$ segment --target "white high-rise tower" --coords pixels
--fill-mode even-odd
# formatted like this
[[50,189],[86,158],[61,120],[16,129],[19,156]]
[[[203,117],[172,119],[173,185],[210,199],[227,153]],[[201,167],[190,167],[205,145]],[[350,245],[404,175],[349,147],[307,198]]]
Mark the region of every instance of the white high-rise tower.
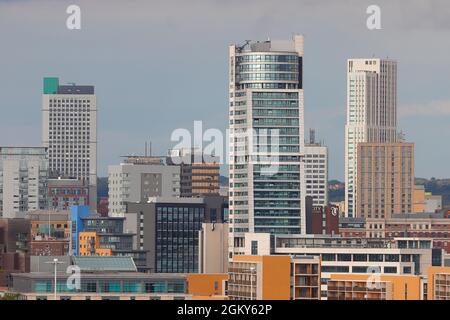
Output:
[[388,59],[349,59],[347,63],[347,117],[345,129],[345,194],[346,216],[353,217],[359,214],[355,212],[357,195],[356,190],[357,168],[357,145],[361,142],[368,142],[387,143],[396,141],[397,133],[397,61]]
[[230,240],[229,246],[231,255],[243,253],[246,232],[289,234],[305,232],[305,228],[303,164],[301,155],[304,147],[304,120],[302,71],[303,61],[303,36],[295,35],[292,40],[284,41],[269,40],[260,42],[247,41],[244,45],[231,45],[229,49],[229,77],[230,147],[229,196]]
[[43,119],[42,143],[48,150],[50,178],[75,178],[89,182],[89,205],[93,210],[97,207],[97,110],[96,97],[93,86],[71,84],[67,85],[59,85],[59,78],[44,78],[43,105],[42,109]]

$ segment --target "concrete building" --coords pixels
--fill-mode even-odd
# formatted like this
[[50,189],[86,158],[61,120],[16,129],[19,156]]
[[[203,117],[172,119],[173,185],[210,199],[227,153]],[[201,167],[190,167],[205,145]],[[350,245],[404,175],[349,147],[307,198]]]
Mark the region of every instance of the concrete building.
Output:
[[356,180],[357,199],[356,200],[356,216],[372,218],[388,218],[394,213],[411,213],[413,209],[414,175],[414,144],[410,143],[399,142],[397,143],[359,143],[357,147],[358,151],[358,160],[357,164],[358,176]]
[[320,258],[309,256],[296,256],[292,257],[287,255],[238,255],[231,259],[229,267],[228,294],[230,300],[318,300],[320,297]]
[[228,223],[221,223],[212,222],[208,223],[203,223],[200,231],[199,232],[199,268],[198,272],[204,274],[218,274],[227,273],[228,265],[228,237],[229,227]]
[[128,157],[119,165],[108,166],[109,209],[109,216],[122,216],[126,211],[126,202],[137,202],[146,201],[150,197],[171,197],[180,195],[180,167],[165,165],[160,157],[135,157]]
[[85,205],[89,205],[89,185],[87,180],[81,179],[57,178],[59,179],[48,179],[48,208],[56,210],[68,210],[72,206]]
[[356,181],[358,176],[357,165],[357,159],[358,143],[364,142],[383,143],[396,142],[397,136],[397,62],[389,59],[372,59],[349,59],[347,63],[347,116],[345,130],[345,188],[346,216],[352,217],[356,215],[357,192],[356,187]]
[[432,239],[406,238],[382,239],[350,238],[310,235],[278,235],[247,233],[246,238],[245,255],[251,255],[257,247],[257,255],[309,255],[321,257],[321,297],[326,300],[327,294],[327,283],[333,273],[347,274],[351,273],[366,274],[375,272],[393,275],[425,275],[429,266],[443,266],[442,250],[432,248]]
[[313,198],[313,206],[321,206],[325,207],[328,203],[328,148],[316,140],[314,130],[310,130],[310,140],[305,144],[304,151],[304,159],[305,181],[306,189],[305,196],[309,196]]
[[242,45],[230,45],[229,50],[229,126],[230,132],[229,157],[230,161],[229,172],[230,218],[230,255],[243,253],[245,232],[294,233],[305,233],[305,214],[303,199],[305,194],[302,155],[304,151],[303,61],[304,36],[296,35],[289,41],[268,40],[264,41],[247,41]]
[[12,218],[23,215],[24,212],[42,209],[46,209],[47,205],[48,156],[46,148],[40,147],[0,147],[0,217],[8,218]]
[[[144,265],[138,264],[139,270],[161,273],[199,273],[199,249],[201,240],[199,238],[203,223],[223,222],[224,213],[228,206],[225,198],[218,196],[208,196],[201,198],[181,198],[171,197],[167,198],[161,197],[149,198],[148,201],[136,203],[127,203],[125,231],[136,234],[134,248],[143,252],[148,256]],[[222,255],[217,252],[217,256]]]
[[87,181],[89,188],[89,205],[95,210],[97,203],[97,105],[94,86],[73,84],[67,85],[59,85],[59,78],[47,77],[43,80],[42,124],[42,143],[48,150],[50,178],[73,178]]
[[169,150],[169,155],[166,162],[170,165],[176,165],[180,166],[180,193],[181,197],[195,197],[213,194],[218,195],[220,186],[219,185],[220,170],[219,157],[203,154],[202,150],[195,148],[191,149]]

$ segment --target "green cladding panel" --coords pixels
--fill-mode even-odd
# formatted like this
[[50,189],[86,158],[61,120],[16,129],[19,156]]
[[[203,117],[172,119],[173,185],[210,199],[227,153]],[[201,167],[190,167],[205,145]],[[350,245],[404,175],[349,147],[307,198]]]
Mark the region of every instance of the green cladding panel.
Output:
[[56,94],[58,91],[59,82],[59,78],[55,77],[45,77],[44,80],[44,94]]

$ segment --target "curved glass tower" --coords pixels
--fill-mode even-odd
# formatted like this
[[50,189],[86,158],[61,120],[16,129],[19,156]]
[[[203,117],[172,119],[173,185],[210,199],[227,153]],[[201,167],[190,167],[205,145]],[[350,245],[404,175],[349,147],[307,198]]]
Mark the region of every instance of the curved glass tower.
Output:
[[290,41],[271,41],[255,42],[247,41],[243,46],[231,45],[229,53],[230,73],[229,91],[230,131],[229,155],[230,167],[229,171],[230,185],[230,256],[243,253],[245,245],[245,232],[288,234],[303,233],[305,229],[304,212],[302,197],[304,195],[303,166],[301,160],[304,144],[303,92],[302,77],[303,37],[297,35]]

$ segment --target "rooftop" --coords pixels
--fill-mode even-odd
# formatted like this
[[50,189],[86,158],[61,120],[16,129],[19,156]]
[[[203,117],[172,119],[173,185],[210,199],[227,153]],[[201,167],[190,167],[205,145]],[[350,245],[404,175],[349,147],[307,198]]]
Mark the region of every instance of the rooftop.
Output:
[[83,271],[99,271],[106,272],[110,271],[121,272],[136,272],[137,269],[132,257],[105,256],[73,256],[72,258],[73,264],[78,266]]

